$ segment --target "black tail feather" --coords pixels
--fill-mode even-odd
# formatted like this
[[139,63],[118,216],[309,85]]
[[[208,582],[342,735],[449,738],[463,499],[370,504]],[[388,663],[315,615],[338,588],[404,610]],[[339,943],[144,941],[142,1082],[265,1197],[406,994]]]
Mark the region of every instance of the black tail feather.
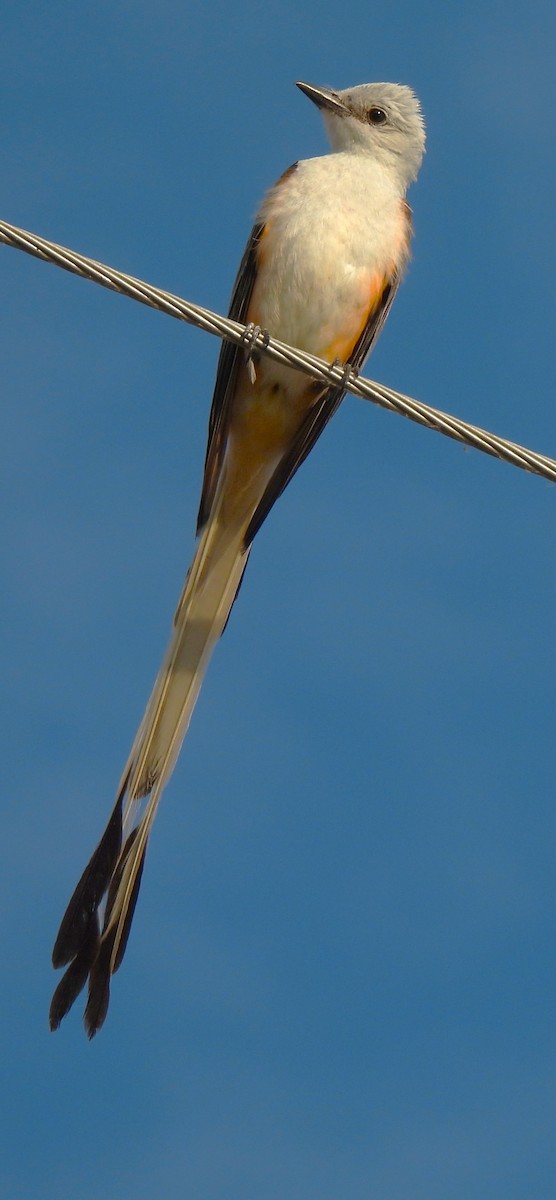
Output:
[[120,966],[124,956],[128,940],[135,909],[139,893],[146,852],[146,847],[145,845],[135,880],[120,938],[118,949],[114,960],[113,973],[117,971]]
[[[111,927],[113,909],[121,879],[141,826],[131,831],[122,849],[122,792],[117,801],[105,832],[75,890],[63,917],[53,950],[52,959],[54,967],[69,965],[54,993],[50,1009],[50,1028],[56,1030],[89,979],[89,992],[84,1019],[87,1035],[92,1038],[104,1022],[108,1010],[110,994],[110,978],[122,962],[138,897],[146,852],[145,846],[134,882],[114,957],[114,947],[118,933],[118,921]],[[101,934],[98,908],[107,894],[103,928]]]
[[104,1022],[109,1007],[111,970],[110,963],[116,932],[115,928],[101,945],[90,970],[89,989],[88,999],[84,1015],[84,1024],[87,1035],[91,1040]]
[[109,1005],[111,976],[121,964],[126,948],[133,916],[138,897],[145,857],[146,847],[142,855],[118,944],[116,955],[112,964],[113,950],[118,931],[117,922],[112,928],[108,928],[110,919],[113,903],[125,864],[136,838],[138,830],[136,829],[129,836],[116,873],[111,884],[107,905],[104,930],[96,956],[90,968],[89,994],[84,1016],[84,1023],[87,1034],[90,1040],[101,1027],[106,1017]]
[[112,914],[114,902],[129,855],[138,835],[139,825],[129,833],[129,834],[121,851],[117,865],[113,871],[109,884],[104,918],[103,933],[104,935],[108,928]]
[[88,941],[98,907],[110,883],[121,850],[122,832],[122,796],[120,795],[103,836],[75,889],[62,920],[52,953],[52,962],[55,969],[64,966],[77,956],[84,945]]
[[50,1030],[57,1030],[62,1020],[67,1014],[84,987],[89,973],[97,955],[100,942],[100,927],[96,912],[92,917],[87,934],[79,952],[73,960],[63,976],[54,993],[50,1007],[49,1016]]
[[[140,827],[138,825],[129,835],[123,848],[117,868],[113,876],[108,893],[102,935],[104,939],[109,927],[115,899],[131,850],[135,843]],[[112,973],[116,971],[121,964],[127,944],[132,920],[137,902],[144,865],[146,850],[145,845],[136,875],[124,922],[120,936],[118,948],[114,962]]]

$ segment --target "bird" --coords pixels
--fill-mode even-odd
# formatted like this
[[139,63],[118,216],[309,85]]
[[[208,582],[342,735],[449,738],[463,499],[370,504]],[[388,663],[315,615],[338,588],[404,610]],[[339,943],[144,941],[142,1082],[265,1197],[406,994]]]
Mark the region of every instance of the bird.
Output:
[[[425,146],[425,128],[419,101],[409,86],[391,83],[368,83],[340,90],[298,82],[297,86],[320,110],[330,144],[329,153],[293,163],[266,194],[257,213],[232,292],[229,315],[252,333],[251,346],[222,342],[213,394],[194,554],[176,610],[169,644],[121,778],[114,806],[105,831],[77,885],[63,917],[52,952],[53,967],[66,969],[50,1004],[50,1027],[56,1029],[88,982],[84,1024],[91,1039],[104,1023],[109,1006],[111,978],[123,960],[139,890],[150,833],[163,791],[174,768],[213,649],[224,630],[241,583],[254,540],[270,510],[342,402],[350,369],[357,372],[376,342],[410,258],[412,215],[405,194],[420,170]],[[261,331],[347,370],[341,382],[322,383],[258,353],[252,339]]]

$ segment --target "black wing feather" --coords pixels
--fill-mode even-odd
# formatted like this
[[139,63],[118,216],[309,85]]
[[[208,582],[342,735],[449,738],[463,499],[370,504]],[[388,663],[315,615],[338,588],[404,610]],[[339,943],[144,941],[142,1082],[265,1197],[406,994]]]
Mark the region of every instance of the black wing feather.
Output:
[[[209,517],[222,465],[228,434],[231,406],[235,391],[238,370],[241,364],[243,349],[227,340],[223,340],[219,356],[216,379],[209,421],[208,440],[202,491],[197,522],[197,535],[203,527]],[[256,251],[265,226],[261,222],[254,225],[241,262],[234,286],[228,315],[233,321],[245,322],[257,272]]]

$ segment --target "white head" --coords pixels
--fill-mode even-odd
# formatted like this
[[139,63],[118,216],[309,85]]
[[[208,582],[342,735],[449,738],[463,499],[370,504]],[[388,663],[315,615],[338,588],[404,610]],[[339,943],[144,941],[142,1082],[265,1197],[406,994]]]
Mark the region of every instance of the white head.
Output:
[[321,110],[333,151],[370,155],[390,169],[394,168],[404,190],[417,176],[425,149],[425,128],[418,99],[409,87],[390,83],[373,83],[360,85],[340,91],[334,91],[300,82],[296,84]]

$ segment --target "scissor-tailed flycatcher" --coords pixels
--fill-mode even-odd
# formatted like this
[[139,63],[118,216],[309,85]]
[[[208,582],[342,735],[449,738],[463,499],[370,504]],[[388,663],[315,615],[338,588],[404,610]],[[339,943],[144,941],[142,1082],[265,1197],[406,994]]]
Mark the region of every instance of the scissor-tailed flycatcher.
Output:
[[[68,967],[52,998],[50,1026],[55,1030],[88,980],[90,985],[84,1025],[90,1038],[101,1027],[108,1009],[110,978],[122,961],[138,894],[149,835],[162,792],[175,764],[213,649],[224,629],[246,566],[252,542],[270,509],[312,447],[344,396],[344,386],[323,387],[290,367],[256,358],[256,370],[243,350],[224,341],[221,349],[211,413],[198,527],[199,541],[176,612],[172,637],[122,777],[116,803],[104,835],[79,882],[63,918],[53,951],[54,967]],[[404,194],[420,168],[426,138],[418,101],[409,88],[387,83],[363,85],[338,92],[301,83],[297,85],[322,111],[333,153],[297,163],[285,172],[263,201],[242,260],[231,300],[230,317],[268,330],[272,336],[324,359],[360,367],[382,328],[410,254],[411,216]],[[106,896],[102,930],[98,910]]]

